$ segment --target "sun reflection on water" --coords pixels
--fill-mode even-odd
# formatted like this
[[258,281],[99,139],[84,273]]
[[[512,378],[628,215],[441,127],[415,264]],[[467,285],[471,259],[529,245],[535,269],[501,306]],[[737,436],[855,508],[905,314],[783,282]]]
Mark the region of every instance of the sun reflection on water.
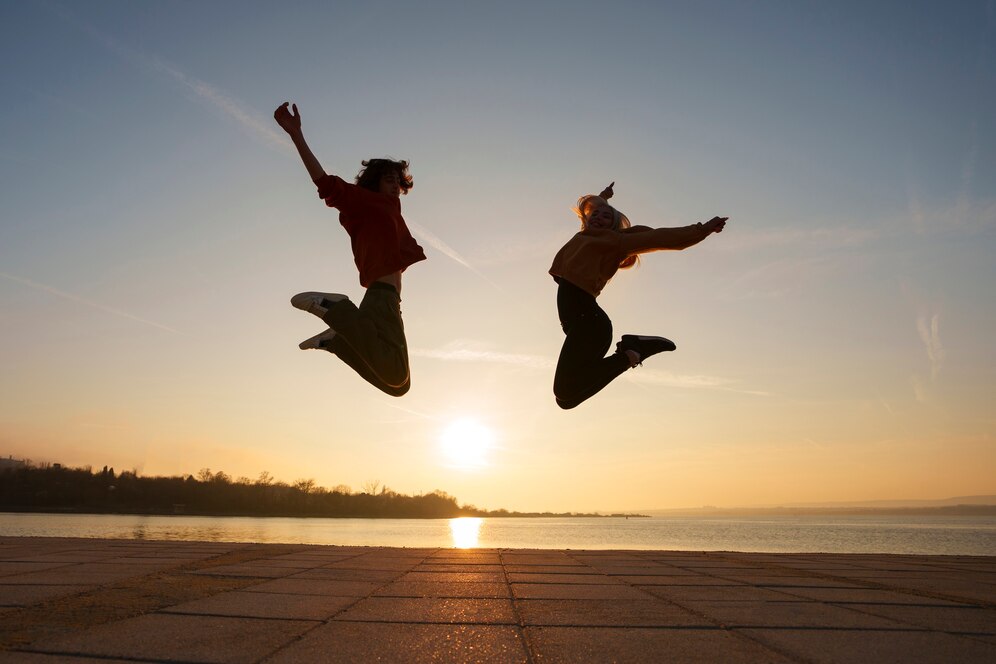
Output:
[[480,530],[484,519],[475,517],[462,517],[450,519],[450,528],[452,536],[454,548],[476,548],[478,545]]

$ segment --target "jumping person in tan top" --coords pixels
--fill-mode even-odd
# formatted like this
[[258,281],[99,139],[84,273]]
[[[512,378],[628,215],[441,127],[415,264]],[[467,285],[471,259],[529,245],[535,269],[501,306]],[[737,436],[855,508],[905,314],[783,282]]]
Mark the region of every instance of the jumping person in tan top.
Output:
[[597,196],[587,195],[579,199],[575,211],[581,221],[581,229],[558,252],[549,271],[559,285],[557,299],[559,318],[566,337],[558,361],[554,383],[556,402],[563,409],[572,409],[592,396],[629,368],[637,366],[645,359],[660,352],[676,350],[675,344],[662,336],[623,335],[612,355],[605,356],[612,343],[612,323],[595,299],[618,270],[631,267],[638,262],[638,255],[664,249],[684,249],[700,242],[713,233],[722,232],[728,217],[715,217],[707,222],[684,227],[655,229],[644,226],[631,226],[628,218],[607,202],[613,195],[613,182]]

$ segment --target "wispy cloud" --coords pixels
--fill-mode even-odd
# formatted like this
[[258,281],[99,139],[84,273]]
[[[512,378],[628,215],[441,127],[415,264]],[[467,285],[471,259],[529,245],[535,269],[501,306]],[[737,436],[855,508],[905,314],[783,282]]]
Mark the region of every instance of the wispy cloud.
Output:
[[[412,349],[412,355],[445,361],[459,362],[500,364],[529,369],[552,371],[556,366],[556,358],[527,354],[519,354],[495,351],[480,343],[467,340],[458,340],[436,349]],[[768,397],[768,392],[744,389],[736,386],[738,381],[721,377],[701,375],[684,375],[642,368],[623,374],[631,381],[642,384],[683,388],[723,390]]]
[[158,58],[154,58],[149,61],[149,66],[155,70],[163,73],[192,91],[196,96],[212,105],[234,120],[248,133],[267,145],[287,151],[293,151],[293,145],[286,135],[271,128],[272,120],[243,105],[214,86],[186,74]]
[[408,225],[416,236],[426,243],[462,266],[473,272],[479,276],[497,289],[502,290],[498,285],[472,265],[459,253],[437,236],[427,229],[419,224],[408,221]]
[[96,41],[123,60],[146,71],[165,77],[181,85],[198,99],[202,100],[232,119],[252,137],[269,146],[286,151],[293,151],[293,144],[284,134],[272,128],[270,119],[222,92],[219,88],[185,73],[159,57],[151,56],[128,47],[112,37],[75,15],[60,5],[52,3],[48,5],[51,10],[63,19],[75,25]]
[[788,227],[755,230],[747,229],[739,230],[728,239],[724,237],[722,245],[717,245],[717,250],[738,252],[759,250],[766,248],[780,248],[795,247],[825,250],[839,248],[846,248],[865,245],[879,238],[883,232],[867,223],[859,224],[843,223],[839,225],[810,228]]
[[[964,189],[954,201],[943,204],[928,205],[923,203],[916,188],[911,185],[907,187],[907,208],[905,229],[911,227],[916,234],[927,235],[951,233],[976,233],[996,229],[996,199],[972,199]],[[971,177],[971,165],[966,163],[966,178]]]
[[693,389],[708,389],[730,391],[757,396],[771,396],[768,392],[756,390],[749,390],[737,387],[737,380],[714,376],[686,374],[676,374],[671,372],[642,368],[626,374],[627,378],[631,381],[644,384]]
[[513,263],[543,264],[551,260],[559,248],[576,232],[576,227],[565,230],[549,231],[545,232],[541,229],[533,230],[523,234],[506,233],[497,241],[489,241],[486,246],[474,253],[470,259],[473,264],[479,266],[501,266]]
[[492,350],[478,343],[464,340],[452,342],[440,348],[432,349],[415,349],[411,351],[412,355],[445,361],[501,364],[533,369],[553,369],[556,365],[555,360],[547,357],[534,355],[509,353]]
[[417,421],[437,421],[443,419],[439,417],[427,414],[423,412],[390,402],[383,405],[408,415],[408,417],[401,417],[393,419],[383,419],[377,421],[381,423],[389,423],[393,424]]
[[744,299],[767,298],[777,298],[804,288],[815,279],[826,281],[846,272],[841,266],[846,263],[852,271],[856,258],[853,254],[845,255],[832,254],[808,256],[801,258],[783,258],[757,266],[739,275],[732,284],[737,288],[731,291],[731,296]]
[[931,378],[935,379],[943,365],[945,357],[945,351],[941,342],[939,332],[940,318],[939,314],[928,315],[922,314],[917,317],[917,329],[921,340],[925,347],[931,368]]
[[33,280],[6,273],[0,271],[0,277],[58,297],[84,305],[116,316],[124,318],[176,334],[181,334],[178,330],[154,321],[111,307],[102,304]]

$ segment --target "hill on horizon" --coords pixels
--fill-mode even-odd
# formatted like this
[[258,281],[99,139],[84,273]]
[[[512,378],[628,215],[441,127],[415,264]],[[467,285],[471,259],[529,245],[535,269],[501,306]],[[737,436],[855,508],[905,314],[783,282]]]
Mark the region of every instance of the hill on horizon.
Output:
[[641,513],[657,516],[674,515],[679,513],[686,514],[695,514],[725,512],[769,512],[779,510],[795,510],[824,512],[835,509],[846,510],[899,510],[923,508],[940,508],[966,505],[977,506],[996,506],[996,493],[986,495],[961,496],[939,499],[905,499],[858,501],[808,502],[739,506],[723,506],[707,505],[695,507],[640,510]]

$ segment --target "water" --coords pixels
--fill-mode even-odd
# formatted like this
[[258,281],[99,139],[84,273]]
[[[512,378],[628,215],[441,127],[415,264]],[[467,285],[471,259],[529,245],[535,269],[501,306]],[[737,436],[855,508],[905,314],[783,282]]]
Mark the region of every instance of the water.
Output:
[[764,552],[883,553],[902,554],[996,555],[996,517],[970,516],[783,516],[711,518],[683,517],[653,518],[559,518],[359,519],[36,514],[0,513],[0,536],[64,537],[413,547],[601,549],[643,549]]

